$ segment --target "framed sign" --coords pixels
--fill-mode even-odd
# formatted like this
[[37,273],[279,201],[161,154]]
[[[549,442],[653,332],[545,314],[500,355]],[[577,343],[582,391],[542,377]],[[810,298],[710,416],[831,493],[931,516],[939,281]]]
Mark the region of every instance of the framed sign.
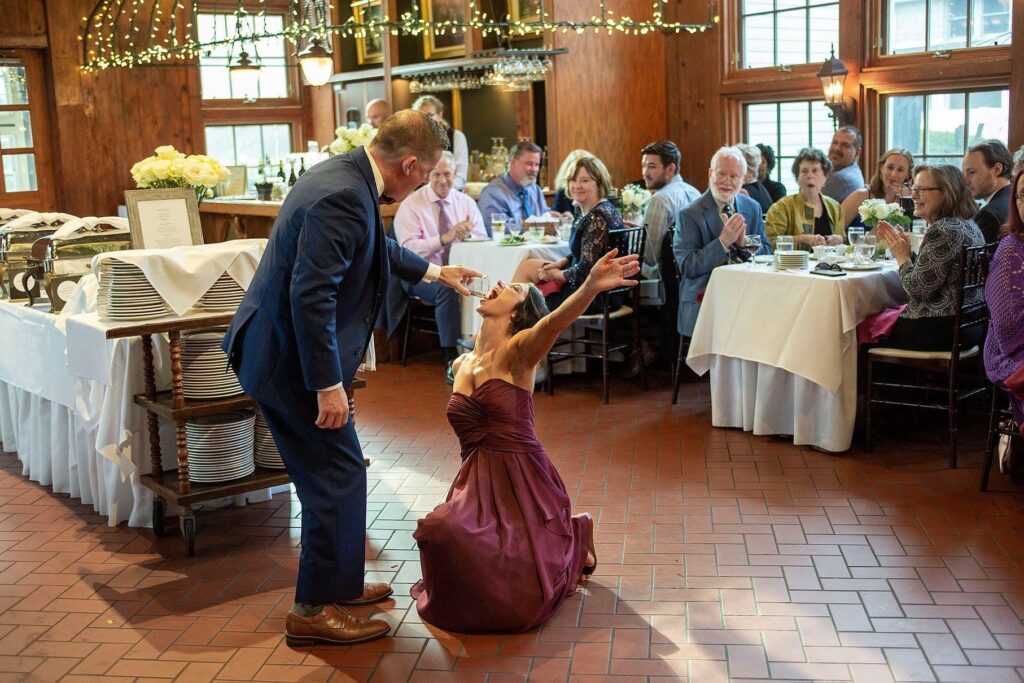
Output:
[[541,4],[540,0],[509,0],[509,5],[510,17],[513,22],[527,22],[540,21],[541,17]]
[[124,191],[131,235],[132,247],[136,249],[200,245],[204,243],[195,190],[187,188],[141,189]]
[[[383,63],[383,40],[381,31],[376,30],[368,33],[363,37],[356,37],[356,43],[357,61],[359,65]],[[381,21],[383,17],[382,0],[363,0],[351,4],[354,23],[361,26],[371,21]]]
[[[443,32],[428,30],[423,32],[425,59],[442,58],[466,55],[465,34],[460,28]],[[448,21],[459,23],[465,21],[465,5],[463,0],[422,0],[421,14],[424,22],[444,22]]]

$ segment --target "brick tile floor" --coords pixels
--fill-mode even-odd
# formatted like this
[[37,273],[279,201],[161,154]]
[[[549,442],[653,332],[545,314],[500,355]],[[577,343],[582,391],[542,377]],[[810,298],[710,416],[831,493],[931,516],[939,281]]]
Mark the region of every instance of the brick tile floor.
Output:
[[626,382],[616,382],[612,405],[601,406],[596,380],[564,379],[554,397],[536,396],[538,431],[580,511],[592,511],[598,521],[599,572],[537,632],[504,636],[453,635],[421,623],[407,592],[420,573],[412,532],[417,519],[442,499],[459,464],[457,443],[443,416],[448,394],[439,365],[423,360],[404,369],[385,364],[358,398],[358,426],[371,465],[367,578],[392,582],[397,594],[376,613],[395,625],[393,638],[350,648],[289,649],[282,638],[298,557],[299,505],[289,494],[249,507],[199,513],[198,556],[188,559],[178,536],[156,540],[148,529],[111,528],[87,506],[26,480],[13,453],[0,455],[0,680],[93,680],[440,681],[771,680],[862,681],[1022,681],[1024,672],[1024,495],[998,474],[988,495],[977,492],[981,455],[978,428],[965,435],[961,470],[947,470],[942,427],[884,441],[873,455],[856,448],[838,457],[733,430],[711,429],[707,384],[684,384],[680,405],[672,407],[664,384],[645,394]]

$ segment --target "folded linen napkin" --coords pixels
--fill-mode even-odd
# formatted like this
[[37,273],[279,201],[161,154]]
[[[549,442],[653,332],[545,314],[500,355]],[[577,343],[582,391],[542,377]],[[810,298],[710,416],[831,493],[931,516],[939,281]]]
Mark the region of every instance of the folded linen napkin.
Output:
[[856,327],[858,346],[867,343],[874,343],[887,336],[891,331],[900,315],[908,305],[904,304],[899,306],[888,308],[861,321]]
[[98,273],[100,263],[107,259],[114,259],[132,264],[139,268],[150,283],[178,316],[184,315],[209,289],[225,272],[243,289],[248,289],[267,243],[267,239],[230,240],[231,241],[206,245],[187,246],[164,249],[148,249],[107,252],[94,256],[92,265],[94,272]]
[[129,224],[128,220],[120,217],[113,216],[99,217],[92,216],[79,218],[65,223],[52,234],[53,239],[65,239],[81,229],[94,230],[96,226],[101,224],[110,226],[120,232],[129,232]]

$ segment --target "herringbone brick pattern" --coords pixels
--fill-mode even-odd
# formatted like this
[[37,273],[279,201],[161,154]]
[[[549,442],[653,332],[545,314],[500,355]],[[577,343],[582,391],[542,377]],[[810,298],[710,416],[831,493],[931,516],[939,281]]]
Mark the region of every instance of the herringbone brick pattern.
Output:
[[[711,428],[706,384],[685,384],[680,406],[671,407],[664,387],[644,394],[621,382],[610,406],[601,406],[595,383],[561,381],[556,397],[536,396],[539,433],[581,511],[590,510],[598,520],[599,572],[541,630],[515,636],[468,636],[440,631],[420,622],[407,591],[420,574],[412,533],[417,519],[441,500],[459,464],[458,447],[443,415],[449,389],[440,382],[440,367],[424,363],[404,369],[384,365],[358,397],[358,422],[370,467],[369,579],[391,581],[397,596],[377,611],[394,625],[394,638],[351,648],[289,649],[283,642],[284,617],[290,605],[298,550],[298,504],[286,494],[250,507],[199,513],[198,556],[186,559],[179,537],[156,540],[148,530],[109,527],[86,506],[23,479],[14,455],[0,455],[0,680],[213,680],[502,681],[679,680],[952,681],[1024,681],[1024,496],[997,474],[992,494],[977,493],[979,449],[966,443],[961,470],[948,471],[942,441],[888,441],[871,457],[858,450],[834,457],[774,439]],[[516,581],[516,577],[495,574],[494,581]]]

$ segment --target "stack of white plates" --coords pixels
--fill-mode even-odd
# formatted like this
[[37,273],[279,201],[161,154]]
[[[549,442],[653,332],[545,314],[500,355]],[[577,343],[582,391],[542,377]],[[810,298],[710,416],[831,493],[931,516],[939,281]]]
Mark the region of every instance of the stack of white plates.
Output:
[[792,269],[807,269],[809,265],[809,252],[802,250],[784,250],[775,252],[775,264],[776,268],[785,270]]
[[250,411],[234,411],[213,416],[193,418],[186,422],[186,431],[190,480],[200,483],[214,483],[232,480],[250,475],[255,471],[254,456],[254,414]]
[[230,275],[226,273],[221,276],[199,300],[194,306],[199,309],[237,309],[244,297],[245,292]]
[[257,411],[255,425],[255,452],[254,456],[256,465],[262,468],[271,469],[281,469],[285,468],[276,444],[262,414]]
[[123,321],[153,319],[172,315],[172,310],[137,266],[112,258],[101,260],[98,267],[99,288],[97,301],[100,319]]
[[188,331],[182,334],[181,349],[184,396],[189,399],[200,400],[207,400],[231,397],[243,393],[236,376],[229,366],[227,356],[220,348],[225,332],[224,328]]

